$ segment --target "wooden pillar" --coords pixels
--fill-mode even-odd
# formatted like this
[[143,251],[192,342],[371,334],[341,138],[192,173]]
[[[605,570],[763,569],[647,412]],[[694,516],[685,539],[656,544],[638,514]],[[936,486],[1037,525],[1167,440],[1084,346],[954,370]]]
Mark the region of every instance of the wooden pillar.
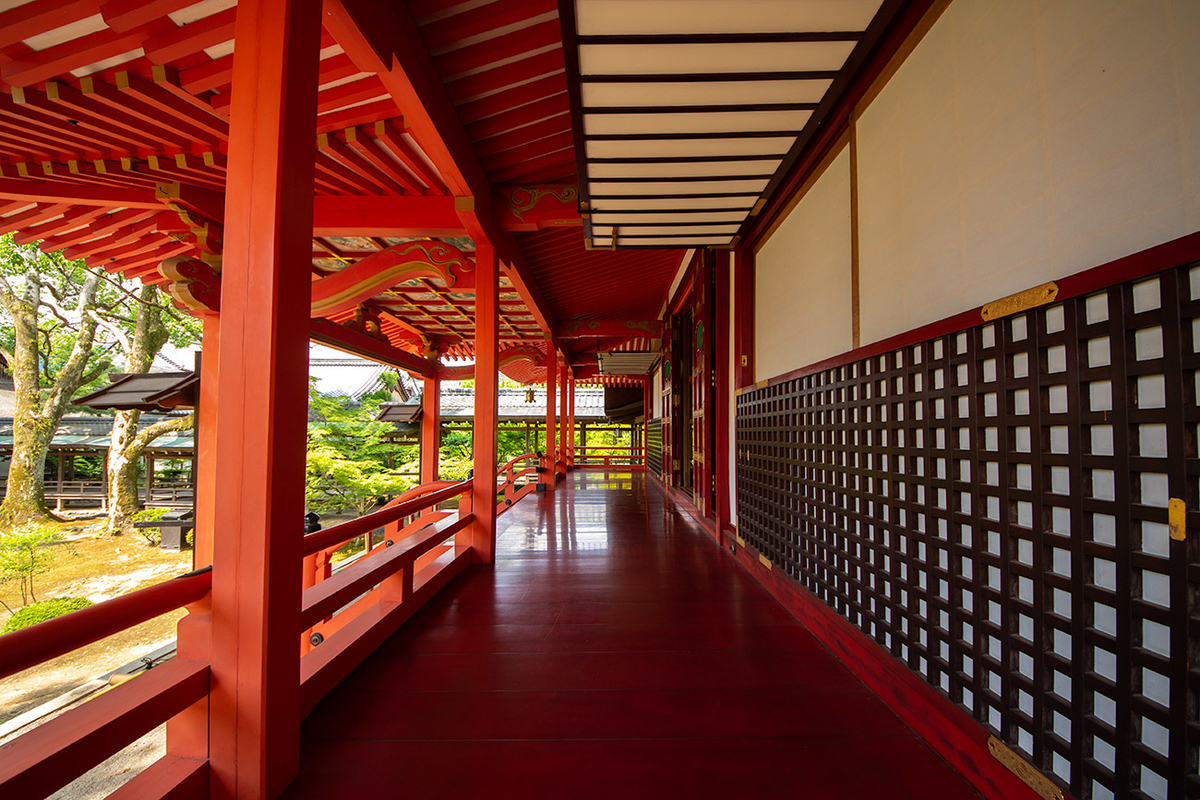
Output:
[[[420,480],[422,484],[439,480],[440,425],[440,379],[435,375],[431,378],[424,378],[423,383],[420,460]],[[434,356],[436,362],[437,356],[435,351]]]
[[153,489],[153,485],[155,462],[154,456],[147,454],[144,459],[145,463],[144,490],[143,505],[148,507],[150,503]]
[[552,487],[556,484],[556,466],[557,461],[556,438],[557,427],[556,420],[556,404],[557,354],[555,349],[552,345],[547,351],[546,384],[546,447],[545,452],[547,469],[546,478],[547,486]]
[[211,797],[250,800],[278,797],[295,775],[299,764],[300,617],[310,283],[316,95],[321,28],[320,0],[241,0],[237,13],[225,212],[215,476],[216,506],[212,600]]
[[567,455],[569,446],[568,411],[568,367],[565,359],[559,366],[559,374],[558,378],[561,389],[560,393],[559,434],[559,447],[558,454],[562,467],[562,471],[565,475],[566,469]]
[[477,242],[476,257],[475,325],[475,383],[473,439],[474,473],[472,500],[474,522],[472,530],[473,563],[489,563],[493,561],[496,529],[496,498],[498,395],[499,316],[498,311],[499,275],[498,262],[494,246]]
[[714,510],[718,542],[721,542],[725,529],[730,523],[730,491],[731,473],[729,437],[730,406],[733,387],[730,365],[731,359],[730,345],[731,341],[731,271],[730,256],[721,252],[716,252],[713,300],[714,306],[714,324],[711,338],[715,384],[713,393],[714,421],[711,453],[704,454],[712,466],[715,485]]
[[575,421],[575,379],[572,374],[568,380],[568,425],[569,437],[568,435],[567,464],[568,470],[573,469],[575,464],[575,448],[576,444]]

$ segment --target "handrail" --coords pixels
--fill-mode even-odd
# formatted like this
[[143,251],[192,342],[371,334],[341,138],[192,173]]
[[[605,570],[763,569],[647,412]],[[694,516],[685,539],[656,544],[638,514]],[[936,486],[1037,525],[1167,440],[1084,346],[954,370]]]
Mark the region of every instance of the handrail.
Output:
[[211,566],[200,570],[121,596],[0,636],[0,680],[7,677],[201,599],[211,591],[212,583]]
[[470,490],[472,481],[464,480],[414,498],[315,533],[304,535],[301,555],[307,556],[338,545],[389,523],[430,507]]
[[506,471],[517,463],[524,460],[529,459],[539,458],[538,454],[534,453],[526,453],[512,459],[502,466],[498,468],[497,473],[498,476]]
[[383,506],[381,510],[390,508],[402,502],[406,502],[415,498],[423,496],[437,490],[454,485],[459,482],[451,481],[433,481],[428,483],[420,484],[404,492],[391,500]]

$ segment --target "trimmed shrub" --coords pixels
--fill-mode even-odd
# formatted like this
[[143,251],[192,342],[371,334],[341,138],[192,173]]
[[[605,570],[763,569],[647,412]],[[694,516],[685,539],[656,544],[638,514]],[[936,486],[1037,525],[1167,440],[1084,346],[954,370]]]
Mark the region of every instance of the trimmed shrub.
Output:
[[69,597],[67,598],[53,598],[33,603],[18,610],[9,618],[0,630],[0,634],[12,632],[93,605],[93,603],[85,598]]

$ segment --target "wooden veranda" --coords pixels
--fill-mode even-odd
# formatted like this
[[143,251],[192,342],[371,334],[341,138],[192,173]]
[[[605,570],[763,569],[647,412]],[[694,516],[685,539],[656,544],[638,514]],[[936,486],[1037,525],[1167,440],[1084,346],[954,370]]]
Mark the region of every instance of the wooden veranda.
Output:
[[[112,797],[257,798],[423,793],[444,796],[866,795],[1156,799],[1200,797],[1200,538],[1200,167],[1200,14],[1185,0],[21,0],[0,3],[0,231],[112,273],[158,285],[204,325],[197,422],[195,572],[0,639],[0,679],[182,607],[176,657],[0,747],[0,797],[45,797],[164,722],[167,752]],[[312,340],[406,371],[422,382],[421,440],[438,439],[440,381],[473,379],[471,478],[442,481],[434,447],[422,453],[420,484],[376,513],[322,530],[304,530],[307,347]],[[576,443],[575,390],[584,384],[626,388],[638,433],[619,454]],[[499,376],[544,388],[545,447],[497,464]],[[333,573],[330,553],[358,536],[371,545],[352,565]]]

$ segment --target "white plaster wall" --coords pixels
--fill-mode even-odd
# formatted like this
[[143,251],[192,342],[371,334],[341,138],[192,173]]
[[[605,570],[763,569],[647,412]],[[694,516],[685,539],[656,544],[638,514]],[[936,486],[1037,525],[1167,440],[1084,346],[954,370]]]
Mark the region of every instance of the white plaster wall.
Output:
[[852,348],[850,188],[849,150],[845,147],[755,255],[755,374],[759,380],[773,377]]
[[1053,279],[1072,274],[1200,229],[1200,1],[1180,0],[955,0],[861,117],[857,127],[862,341],[863,345]]
[[660,366],[653,371],[651,396],[653,413],[651,418],[658,419],[662,417],[662,370]]

